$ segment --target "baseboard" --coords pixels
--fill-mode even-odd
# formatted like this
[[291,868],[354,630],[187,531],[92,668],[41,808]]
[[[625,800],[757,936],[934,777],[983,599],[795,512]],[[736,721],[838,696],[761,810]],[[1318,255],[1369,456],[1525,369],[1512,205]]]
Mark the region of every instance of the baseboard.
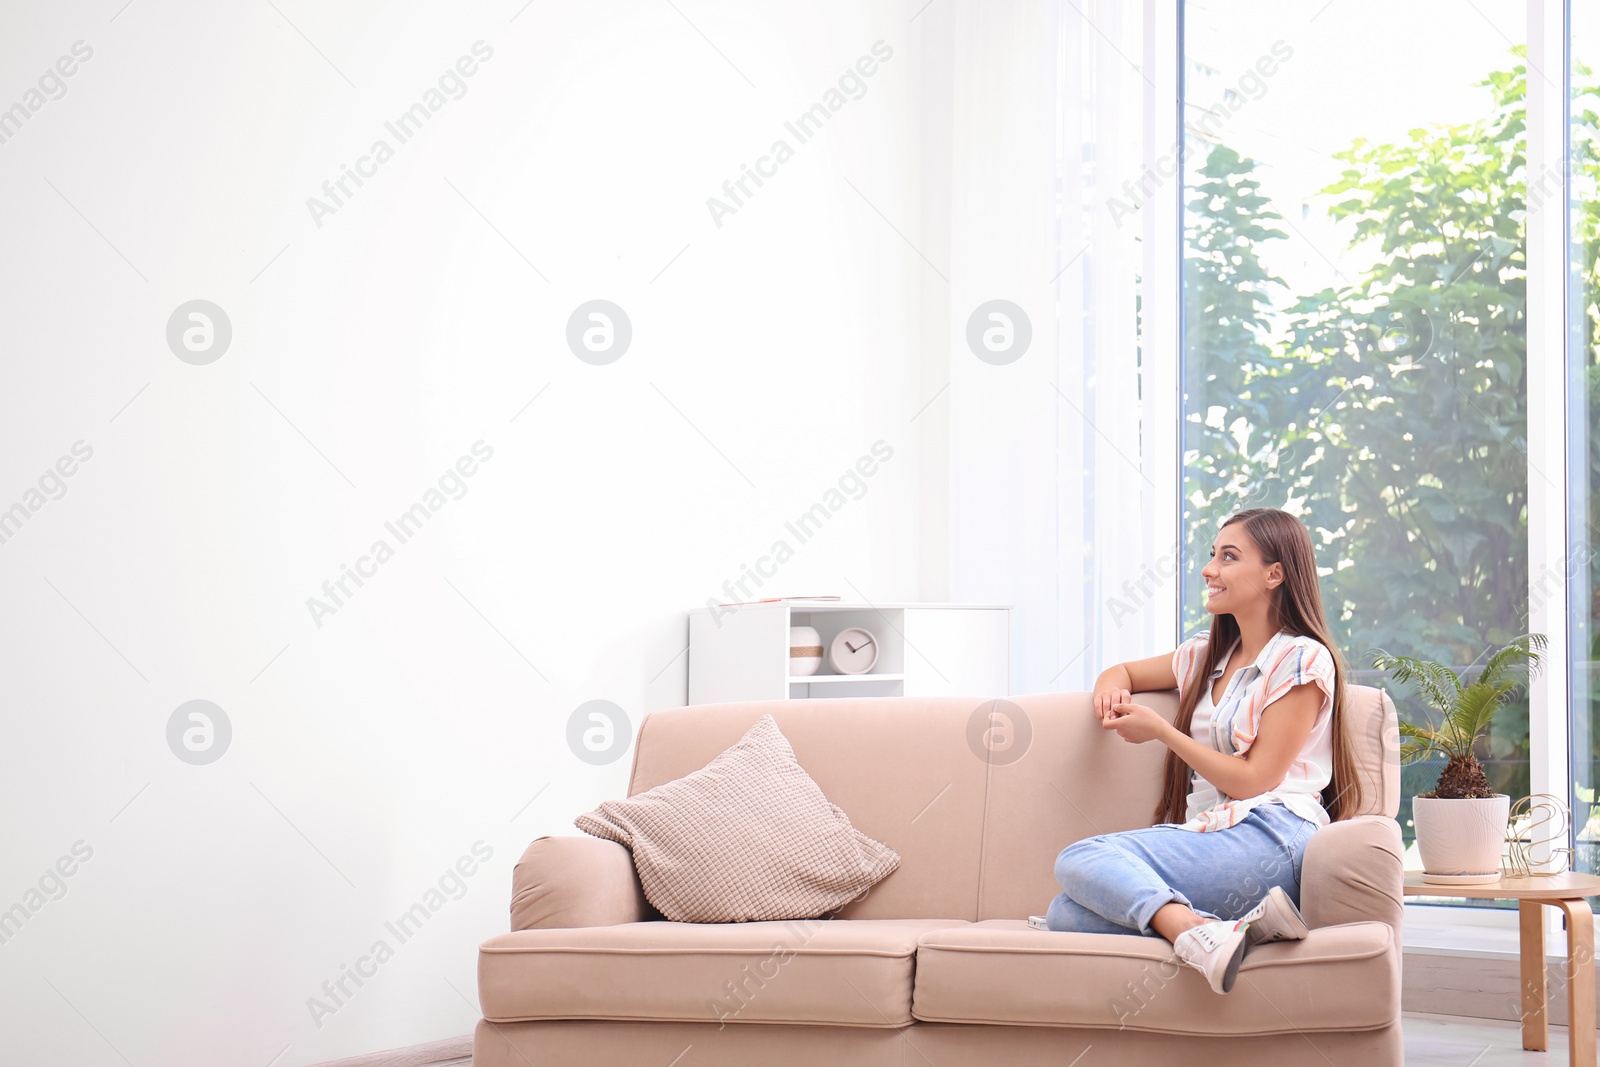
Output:
[[455,1064],[470,1065],[473,1038],[470,1034],[403,1048],[366,1054],[318,1064],[316,1067],[442,1067]]
[[[1520,959],[1502,954],[1479,956],[1457,953],[1446,954],[1406,949],[1403,955],[1402,982],[1402,1011],[1521,1022]],[[1547,1017],[1550,1024],[1568,1026],[1566,961],[1547,959]],[[1597,1010],[1600,1010],[1600,991],[1597,991]]]

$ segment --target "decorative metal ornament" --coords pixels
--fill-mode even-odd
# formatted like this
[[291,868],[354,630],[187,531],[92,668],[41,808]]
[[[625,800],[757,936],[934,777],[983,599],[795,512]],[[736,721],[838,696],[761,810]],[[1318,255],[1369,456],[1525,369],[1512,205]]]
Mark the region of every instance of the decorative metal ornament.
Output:
[[[1507,838],[1507,856],[1503,871],[1509,876],[1532,877],[1559,874],[1571,869],[1575,861],[1575,850],[1564,844],[1550,849],[1548,861],[1534,860],[1536,846],[1566,841],[1571,824],[1570,809],[1566,802],[1553,794],[1541,793],[1525,797],[1515,802],[1510,809]],[[1542,866],[1560,864],[1549,869],[1535,869],[1536,862]]]

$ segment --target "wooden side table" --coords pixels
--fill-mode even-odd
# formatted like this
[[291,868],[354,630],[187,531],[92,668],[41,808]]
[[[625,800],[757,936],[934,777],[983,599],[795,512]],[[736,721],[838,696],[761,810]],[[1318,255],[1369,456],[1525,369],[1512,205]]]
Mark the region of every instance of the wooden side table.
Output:
[[1567,971],[1570,1063],[1575,1067],[1596,1067],[1596,1000],[1593,914],[1584,897],[1600,895],[1600,877],[1570,872],[1557,875],[1520,877],[1502,876],[1498,882],[1470,885],[1424,883],[1421,871],[1405,873],[1403,895],[1517,900],[1519,909],[1523,1049],[1544,1051],[1548,1049],[1548,1023],[1545,954],[1546,943],[1540,908],[1544,905],[1559,907],[1566,917],[1568,952]]

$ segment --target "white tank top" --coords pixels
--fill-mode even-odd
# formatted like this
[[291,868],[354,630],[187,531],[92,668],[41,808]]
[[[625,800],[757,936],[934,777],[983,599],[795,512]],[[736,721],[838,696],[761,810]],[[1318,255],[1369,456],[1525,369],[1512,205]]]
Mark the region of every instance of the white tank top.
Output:
[[[1198,771],[1190,770],[1190,784],[1185,821],[1189,820],[1222,802],[1224,798],[1214,786],[1199,775]],[[1216,749],[1216,745],[1211,733],[1211,723],[1215,710],[1211,685],[1208,679],[1196,705],[1191,722],[1190,735],[1196,740],[1210,748]]]

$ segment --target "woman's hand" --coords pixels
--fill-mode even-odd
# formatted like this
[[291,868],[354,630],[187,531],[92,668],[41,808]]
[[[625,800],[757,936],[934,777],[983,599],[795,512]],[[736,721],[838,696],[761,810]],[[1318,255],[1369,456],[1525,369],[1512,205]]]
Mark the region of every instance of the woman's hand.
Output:
[[1119,704],[1127,704],[1131,699],[1131,694],[1126,688],[1114,687],[1109,687],[1095,692],[1093,700],[1094,711],[1103,724],[1112,714],[1113,707]]
[[1124,699],[1111,705],[1109,716],[1102,718],[1102,729],[1115,730],[1125,741],[1136,744],[1162,739],[1164,732],[1172,727],[1159,713],[1147,706],[1129,702]]
[[1093,686],[1093,708],[1102,725],[1113,716],[1113,708],[1118,704],[1129,704],[1133,692],[1154,692],[1176,689],[1178,684],[1173,667],[1174,653],[1165,653],[1147,659],[1130,661],[1113,665],[1100,673]]

